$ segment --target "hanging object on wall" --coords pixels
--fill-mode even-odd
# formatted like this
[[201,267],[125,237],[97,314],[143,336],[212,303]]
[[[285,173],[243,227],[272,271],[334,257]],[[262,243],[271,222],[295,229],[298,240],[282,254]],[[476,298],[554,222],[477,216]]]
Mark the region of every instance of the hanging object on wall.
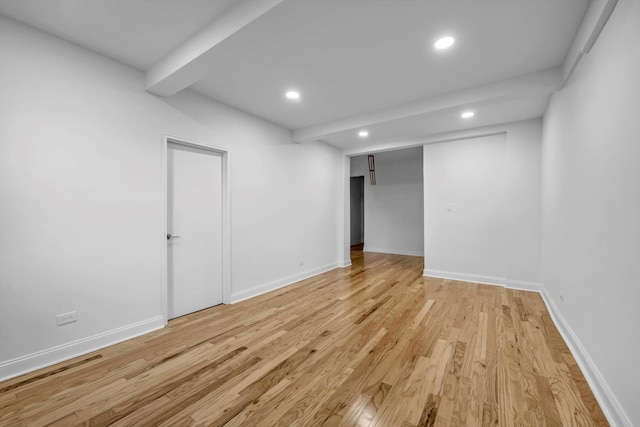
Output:
[[368,160],[370,179],[370,184],[372,185],[376,185],[375,167],[374,160],[374,155],[368,155]]

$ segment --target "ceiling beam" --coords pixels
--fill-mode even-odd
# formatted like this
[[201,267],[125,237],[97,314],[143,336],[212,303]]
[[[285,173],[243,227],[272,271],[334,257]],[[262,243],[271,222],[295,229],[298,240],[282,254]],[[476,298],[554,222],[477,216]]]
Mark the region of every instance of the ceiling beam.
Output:
[[578,31],[571,45],[563,66],[563,82],[566,82],[574,71],[584,55],[589,53],[612,14],[617,4],[618,0],[592,0],[589,6]]
[[216,62],[215,47],[222,42],[282,2],[282,0],[238,0],[227,10],[159,61],[146,72],[145,79],[146,91],[159,96],[168,97],[204,78]]
[[562,83],[562,71],[561,66],[515,77],[497,82],[427,98],[419,101],[399,105],[344,119],[298,129],[293,131],[293,140],[299,143],[320,140],[324,137],[334,133],[362,128],[376,124],[424,114],[435,114],[457,108],[463,108],[469,105],[503,98],[534,94],[552,93],[560,88]]
[[506,133],[510,123],[504,123],[504,124],[488,126],[459,131],[452,131],[415,138],[369,145],[369,146],[356,147],[342,150],[343,155],[351,157],[365,154],[369,154],[411,148],[436,143],[461,140],[502,134]]

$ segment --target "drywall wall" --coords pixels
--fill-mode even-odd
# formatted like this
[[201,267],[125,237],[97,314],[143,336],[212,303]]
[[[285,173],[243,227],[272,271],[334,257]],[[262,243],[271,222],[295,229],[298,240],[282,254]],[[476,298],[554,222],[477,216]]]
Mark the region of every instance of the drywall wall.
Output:
[[506,224],[505,169],[506,135],[500,135],[440,143],[424,146],[425,254],[425,269],[427,275],[448,276],[470,275],[479,281],[494,282],[504,278]]
[[540,161],[541,126],[540,119],[504,125],[504,132],[494,135],[424,145],[424,189],[425,275],[506,285],[513,287],[538,290],[540,286]]
[[375,153],[376,186],[371,186],[366,155],[351,158],[351,176],[365,176],[364,202],[365,206],[364,250],[368,251],[423,256],[423,219],[422,146],[408,149]]
[[[231,299],[242,299],[332,267],[338,264],[337,201],[342,182],[337,182],[343,159],[338,151],[323,144],[293,144],[288,130],[186,91],[166,100],[145,93],[143,73],[5,18],[0,18],[0,337],[0,379],[163,326],[162,287],[163,208],[162,195],[162,134],[170,135],[228,149],[231,191]],[[57,328],[55,315],[77,310],[79,321]]]
[[506,201],[505,274],[506,284],[511,287],[535,290],[539,290],[542,279],[541,262],[541,241],[542,231],[541,208],[541,155],[542,121],[538,119],[506,124],[506,176],[505,181]]
[[543,157],[543,262],[546,295],[583,361],[583,370],[600,383],[591,386],[600,396],[600,402],[613,425],[640,425],[640,370],[637,362],[640,351],[640,311],[637,306],[640,296],[640,289],[638,285],[640,252],[640,121],[637,116],[640,96],[640,57],[637,43],[640,38],[640,1],[620,0],[594,47],[582,60],[563,90],[553,96],[544,120]]

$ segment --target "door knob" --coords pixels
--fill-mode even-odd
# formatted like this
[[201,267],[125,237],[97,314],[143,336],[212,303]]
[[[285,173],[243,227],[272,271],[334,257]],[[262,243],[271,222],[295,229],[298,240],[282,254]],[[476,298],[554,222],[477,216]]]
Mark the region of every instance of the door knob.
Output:
[[176,238],[180,238],[180,236],[176,235],[172,235],[171,233],[167,233],[167,240],[175,239]]

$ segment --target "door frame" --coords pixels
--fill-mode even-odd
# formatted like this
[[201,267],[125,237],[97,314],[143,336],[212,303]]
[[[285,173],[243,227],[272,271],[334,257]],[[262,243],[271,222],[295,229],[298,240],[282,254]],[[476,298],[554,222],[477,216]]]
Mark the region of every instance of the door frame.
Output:
[[231,247],[230,216],[229,149],[210,145],[168,135],[162,135],[162,143],[161,147],[162,157],[162,179],[161,183],[162,189],[162,238],[161,242],[162,264],[162,314],[165,326],[168,322],[168,252],[166,236],[167,232],[168,194],[168,161],[168,144],[171,143],[208,151],[222,155],[222,296],[223,304],[230,304],[231,286]]

